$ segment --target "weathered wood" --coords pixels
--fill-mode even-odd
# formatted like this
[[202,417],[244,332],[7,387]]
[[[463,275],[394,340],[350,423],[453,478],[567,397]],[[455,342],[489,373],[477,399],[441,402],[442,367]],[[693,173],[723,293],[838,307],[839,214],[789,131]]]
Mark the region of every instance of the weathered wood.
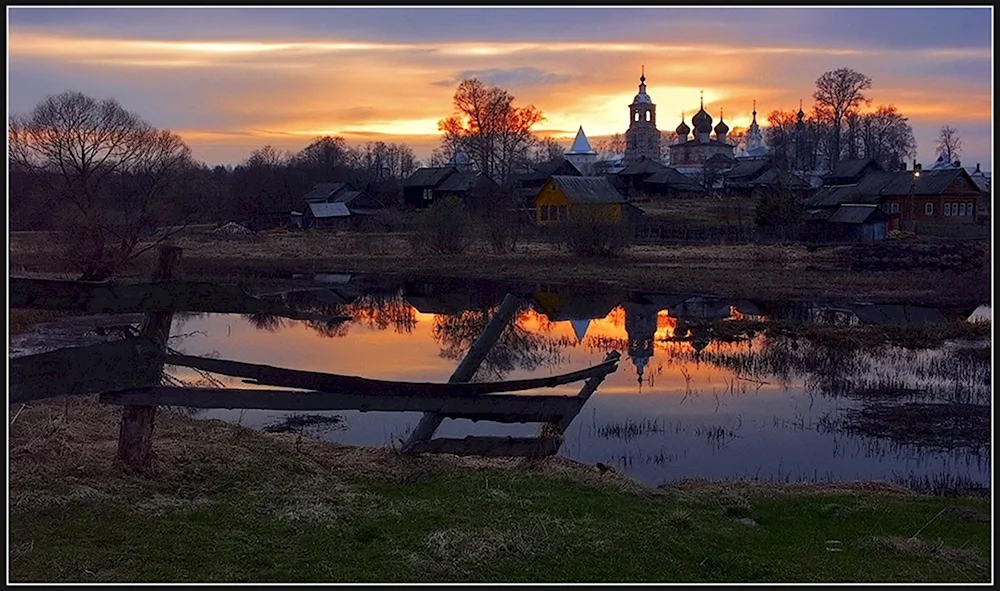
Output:
[[[500,306],[483,331],[476,340],[449,379],[449,383],[457,383],[468,382],[475,374],[479,367],[516,313],[519,303],[519,298],[507,293]],[[412,453],[416,442],[428,440],[440,425],[444,417],[433,414],[425,414],[418,423],[400,450],[404,453]]]
[[484,436],[470,436],[463,438],[439,438],[426,441],[415,442],[410,453],[446,453],[465,456],[472,455],[490,457],[537,457],[554,455],[558,450],[560,442],[552,439],[531,437],[527,438]]
[[162,360],[164,351],[147,339],[131,338],[112,342],[80,347],[65,348],[26,356],[11,358],[9,362],[8,392],[10,403],[26,402],[55,396],[85,394],[124,389],[148,384],[148,366]]
[[170,354],[164,360],[165,364],[192,368],[236,377],[251,378],[247,383],[330,392],[344,392],[403,396],[420,395],[428,396],[441,395],[473,395],[521,391],[567,384],[615,371],[614,363],[604,363],[564,374],[528,379],[494,382],[458,383],[417,383],[379,380],[309,371],[288,369],[265,365],[186,355]]
[[[156,409],[156,405],[134,405],[123,408],[116,456],[118,461],[131,469],[146,470],[151,466],[152,456],[152,438],[154,429]],[[172,322],[172,312],[156,312],[147,314],[141,326],[139,338],[150,342],[165,352]],[[179,267],[182,249],[171,245],[161,245],[158,249],[159,255],[151,277],[153,281],[168,281],[173,279]],[[152,385],[159,385],[162,381],[163,362],[145,364],[141,370],[146,372],[145,382]]]
[[[565,431],[606,377],[611,371],[603,374],[595,375],[586,381],[575,399],[576,405],[571,411],[554,421],[549,422],[541,427],[539,431],[539,437],[549,437],[561,439]],[[616,351],[609,351],[601,365],[612,364],[617,369],[617,364],[620,359],[620,353]]]
[[479,420],[496,420],[500,418],[511,418],[511,422],[533,422],[554,420],[577,407],[578,399],[574,396],[500,394],[484,396],[444,395],[440,396],[392,396],[367,394],[259,389],[230,389],[190,387],[150,386],[102,393],[99,398],[102,403],[121,405],[178,406],[197,408],[256,409],[292,411],[332,411],[336,410],[437,412],[452,417]]
[[279,303],[254,297],[244,292],[237,286],[163,279],[151,283],[129,284],[95,283],[28,278],[10,277],[9,308],[21,308],[82,311],[88,313],[158,313],[182,311],[220,313],[267,314],[300,320],[345,321],[351,318],[343,315],[331,316],[295,311]]

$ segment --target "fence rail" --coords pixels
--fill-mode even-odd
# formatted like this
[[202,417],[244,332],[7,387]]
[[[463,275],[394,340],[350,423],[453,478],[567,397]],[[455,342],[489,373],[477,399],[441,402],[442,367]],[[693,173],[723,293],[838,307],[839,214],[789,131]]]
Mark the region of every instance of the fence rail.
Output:
[[[184,311],[268,314],[298,319],[348,319],[304,314],[272,301],[254,298],[234,287],[172,280],[180,259],[180,248],[163,246],[150,283],[125,285],[11,278],[11,307],[83,311],[95,313],[146,312],[139,336],[97,345],[67,348],[10,359],[9,399],[12,403],[33,401],[53,396],[98,393],[100,402],[123,407],[116,458],[130,468],[144,470],[150,467],[155,413],[158,406],[304,411],[308,410],[413,411],[426,413],[402,449],[403,453],[444,453],[495,456],[535,456],[557,454],[564,432],[608,374],[615,372],[621,355],[612,350],[600,364],[560,375],[496,382],[469,382],[514,316],[520,301],[509,293],[447,383],[395,382],[171,353],[166,346],[173,312]],[[429,439],[445,417],[512,423],[536,422],[543,423],[536,438],[468,437],[461,439]],[[163,366],[174,365],[243,378],[246,383],[299,390],[206,388],[162,386]],[[554,387],[581,381],[585,382],[577,396],[508,393]]]

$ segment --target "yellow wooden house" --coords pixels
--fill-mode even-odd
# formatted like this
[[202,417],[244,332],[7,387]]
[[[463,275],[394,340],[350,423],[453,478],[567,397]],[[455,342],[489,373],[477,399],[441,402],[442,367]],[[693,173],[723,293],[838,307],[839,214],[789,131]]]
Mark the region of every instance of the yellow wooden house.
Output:
[[604,176],[568,176],[554,175],[544,183],[535,198],[535,224],[542,226],[563,221],[573,220],[590,222],[599,221],[611,224],[621,224],[626,217],[623,210],[626,206],[625,199]]

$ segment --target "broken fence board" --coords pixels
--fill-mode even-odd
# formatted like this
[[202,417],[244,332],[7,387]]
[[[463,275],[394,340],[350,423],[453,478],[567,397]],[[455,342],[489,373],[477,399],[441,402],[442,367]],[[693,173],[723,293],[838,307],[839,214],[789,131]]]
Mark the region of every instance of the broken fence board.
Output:
[[415,395],[430,396],[446,394],[453,395],[472,395],[519,391],[563,385],[614,372],[617,360],[606,362],[577,371],[539,378],[494,382],[458,383],[415,383],[379,380],[358,377],[288,369],[265,365],[176,354],[169,354],[165,360],[166,364],[197,369],[236,377],[251,378],[254,384],[332,392],[341,392],[409,396]]
[[412,446],[410,453],[446,453],[465,456],[472,455],[490,457],[527,457],[547,456],[556,454],[561,444],[561,439],[534,437],[525,438],[486,436],[470,436],[463,438],[440,438],[416,442]]
[[164,356],[156,344],[146,339],[130,338],[88,346],[66,348],[9,359],[8,393],[10,403],[26,402],[56,396],[96,393],[139,386],[148,383],[150,367]]
[[349,321],[349,316],[329,316],[295,311],[281,304],[251,296],[237,286],[173,280],[134,284],[99,283],[11,277],[9,292],[9,308],[16,308],[82,311],[88,313],[162,313],[179,311],[213,313],[265,314],[301,320],[334,321]]
[[438,412],[451,416],[489,420],[520,417],[515,422],[535,422],[552,421],[572,410],[578,402],[574,396],[534,396],[503,394],[484,396],[393,396],[281,390],[203,388],[158,386],[154,387],[134,388],[101,394],[100,401],[108,404],[174,406],[198,408],[256,409],[293,411],[331,411],[338,410]]

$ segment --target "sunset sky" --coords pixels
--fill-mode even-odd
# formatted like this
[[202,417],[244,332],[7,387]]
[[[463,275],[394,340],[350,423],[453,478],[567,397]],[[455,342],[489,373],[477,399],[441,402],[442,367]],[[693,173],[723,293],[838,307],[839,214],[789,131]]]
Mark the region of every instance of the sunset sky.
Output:
[[730,126],[747,126],[754,99],[761,124],[772,109],[797,110],[800,100],[811,106],[815,80],[825,71],[848,66],[873,78],[872,105],[895,104],[911,121],[918,144],[918,159],[928,165],[935,159],[935,139],[942,124],[955,127],[963,141],[962,162],[992,170],[992,8],[955,8],[463,8],[8,8],[8,110],[24,114],[47,95],[75,89],[96,98],[112,97],[153,124],[181,134],[197,158],[209,164],[236,164],[265,144],[296,152],[319,135],[340,135],[352,143],[379,140],[408,143],[422,159],[438,144],[437,122],[450,114],[453,91],[463,78],[475,76],[511,91],[518,105],[534,104],[547,118],[536,130],[569,144],[581,124],[592,141],[628,128],[628,106],[636,92],[640,67],[644,64],[660,130],[674,130],[684,110],[689,124],[703,89],[706,109],[717,119],[721,107]]

